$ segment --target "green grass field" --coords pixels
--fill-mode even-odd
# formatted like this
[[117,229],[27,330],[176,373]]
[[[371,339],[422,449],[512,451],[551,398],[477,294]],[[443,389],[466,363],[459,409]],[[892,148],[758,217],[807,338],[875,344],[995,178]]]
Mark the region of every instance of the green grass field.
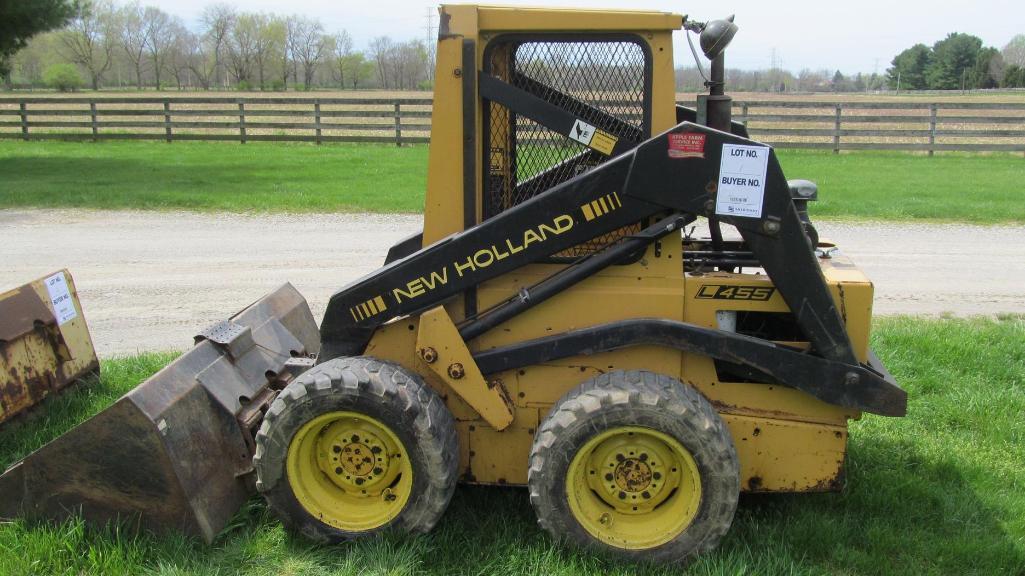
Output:
[[[373,212],[420,212],[426,180],[427,147],[353,144],[314,146],[308,144],[176,142],[114,142],[94,143],[1,141],[0,146],[0,208],[27,207],[69,207],[123,209],[178,209],[208,211]],[[849,153],[837,156],[825,151],[781,151],[780,155],[787,177],[813,179],[820,184],[821,200],[811,208],[814,217],[895,220],[944,220],[980,223],[1025,223],[1025,206],[1021,194],[1025,162],[1019,155],[943,154],[932,157],[903,153]]]
[[[852,425],[847,488],[840,494],[768,495],[742,498],[734,526],[718,551],[697,561],[688,572],[701,575],[862,574],[938,574],[1019,575],[1025,573],[1025,353],[1025,316],[991,319],[957,320],[884,319],[877,324],[873,345],[910,395],[909,416],[900,420],[869,416]],[[93,530],[73,521],[58,525],[28,525],[22,521],[0,524],[0,575],[125,575],[240,574],[244,575],[489,574],[680,574],[680,570],[616,564],[591,556],[558,548],[536,527],[525,489],[459,488],[447,514],[434,532],[422,537],[389,536],[335,547],[316,546],[286,534],[255,498],[210,548],[181,537],[136,536],[115,529]],[[48,402],[45,412],[13,427],[0,429],[0,468],[103,407],[170,360],[169,354],[105,361],[102,379]]]

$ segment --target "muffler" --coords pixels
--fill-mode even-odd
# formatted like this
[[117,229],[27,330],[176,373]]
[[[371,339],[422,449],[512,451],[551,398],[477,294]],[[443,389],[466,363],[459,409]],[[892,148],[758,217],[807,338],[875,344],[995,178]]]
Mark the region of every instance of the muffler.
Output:
[[288,283],[224,322],[218,323],[196,337],[196,346],[94,417],[14,464],[0,478],[0,518],[62,519],[80,513],[87,522],[101,525],[114,520],[153,532],[179,531],[211,542],[252,493],[252,438],[270,401],[289,380],[312,365],[320,344],[317,326],[305,299]]

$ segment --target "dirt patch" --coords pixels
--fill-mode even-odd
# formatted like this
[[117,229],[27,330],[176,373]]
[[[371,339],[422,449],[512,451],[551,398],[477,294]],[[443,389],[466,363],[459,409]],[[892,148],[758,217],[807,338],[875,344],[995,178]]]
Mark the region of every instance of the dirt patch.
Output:
[[[0,291],[64,267],[71,269],[101,357],[150,350],[185,349],[192,344],[192,336],[207,325],[232,314],[284,282],[291,282],[305,295],[319,321],[331,293],[380,266],[389,246],[421,228],[420,215],[253,215],[62,210],[0,210]],[[876,314],[993,314],[1003,312],[1025,313],[1025,226],[968,227],[955,225],[883,223],[826,223],[818,224],[823,236],[836,241],[876,282]]]

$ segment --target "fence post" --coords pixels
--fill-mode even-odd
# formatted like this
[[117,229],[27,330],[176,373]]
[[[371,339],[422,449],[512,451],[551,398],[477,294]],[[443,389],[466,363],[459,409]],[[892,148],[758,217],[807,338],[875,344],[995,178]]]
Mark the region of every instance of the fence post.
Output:
[[238,101],[239,117],[239,122],[240,142],[244,145],[247,141],[245,122],[245,114],[244,101],[240,100]]
[[23,140],[28,141],[29,139],[29,129],[27,115],[27,104],[23,101],[19,103],[19,107],[21,120],[21,126],[22,130]]
[[835,119],[833,143],[834,147],[834,154],[839,154],[840,150],[841,124],[842,108],[842,104],[837,104],[835,108]]
[[749,104],[745,102],[742,106],[743,124],[746,131],[748,127]]
[[90,104],[91,129],[92,135],[92,139],[94,142],[98,141],[98,130],[97,109],[97,105],[95,101],[91,101]]
[[935,103],[930,104],[930,122],[929,145],[929,149],[928,154],[930,157],[934,155],[934,148],[936,136],[937,116],[937,104]]
[[165,138],[167,143],[171,143],[173,139],[172,133],[171,116],[170,107],[170,103],[169,99],[165,99],[163,103],[164,115],[165,134]]
[[395,133],[396,145],[401,147],[401,120],[400,103],[395,101],[394,108],[394,115]]
[[321,105],[319,99],[314,100],[315,124],[315,141],[318,146],[322,143],[321,109]]

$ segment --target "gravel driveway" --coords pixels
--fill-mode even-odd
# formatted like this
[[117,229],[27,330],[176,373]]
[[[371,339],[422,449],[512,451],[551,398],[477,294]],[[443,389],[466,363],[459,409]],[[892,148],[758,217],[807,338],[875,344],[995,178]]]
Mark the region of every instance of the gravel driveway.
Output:
[[[282,283],[291,282],[305,295],[319,321],[329,296],[340,287],[379,267],[389,246],[420,228],[421,216],[349,214],[257,216],[168,212],[123,212],[65,210],[0,210],[0,290],[6,290],[63,267],[71,269],[101,357],[140,351],[190,347],[192,334],[212,322],[223,319]],[[1025,226],[974,227],[945,224],[845,223],[825,222],[816,224],[822,235],[835,241],[876,282],[876,314],[993,314],[1003,312],[1025,313]]]

